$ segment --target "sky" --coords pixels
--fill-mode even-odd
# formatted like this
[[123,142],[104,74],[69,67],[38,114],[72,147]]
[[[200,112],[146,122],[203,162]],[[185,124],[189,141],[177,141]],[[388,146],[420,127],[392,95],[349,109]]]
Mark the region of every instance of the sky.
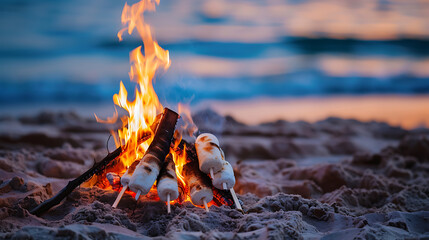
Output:
[[[330,0],[269,0],[265,1],[185,0],[180,1],[161,0],[156,12],[145,15],[160,45],[170,51],[171,67],[167,72],[160,72],[155,79],[155,88],[162,102],[173,104],[181,101],[193,105],[209,101],[249,101],[262,98],[285,99],[363,97],[368,95],[425,97],[429,92],[429,9],[429,1],[419,0],[364,0],[360,1]],[[129,64],[129,52],[142,44],[137,36],[128,36],[120,43],[115,35],[121,28],[120,15],[126,1],[80,0],[61,1],[47,0],[2,0],[0,6],[0,85],[4,92],[0,96],[0,102],[3,107],[40,104],[107,104],[112,102],[112,95],[119,91],[119,82],[123,81],[127,89],[133,89],[135,85],[128,80]]]

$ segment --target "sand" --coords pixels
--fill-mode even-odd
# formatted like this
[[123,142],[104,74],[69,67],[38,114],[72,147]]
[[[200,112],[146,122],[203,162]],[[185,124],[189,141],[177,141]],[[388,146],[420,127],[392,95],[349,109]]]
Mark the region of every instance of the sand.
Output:
[[0,239],[247,239],[408,239],[429,238],[429,130],[424,128],[407,130],[379,122],[368,122],[331,118],[313,123],[279,121],[250,126],[208,110],[197,112],[194,118],[200,132],[210,132],[217,135],[228,159],[234,167],[237,182],[235,188],[243,204],[244,214],[228,206],[211,206],[209,213],[189,203],[172,205],[172,214],[168,214],[165,203],[144,198],[137,202],[131,196],[126,194],[116,210],[110,207],[117,195],[116,191],[97,188],[78,188],[59,205],[40,217],[30,215],[29,210],[51,197],[71,180],[92,166],[94,159],[99,160],[107,154],[106,141],[109,135],[104,126],[71,112],[42,113],[26,117],[4,116],[0,117]]

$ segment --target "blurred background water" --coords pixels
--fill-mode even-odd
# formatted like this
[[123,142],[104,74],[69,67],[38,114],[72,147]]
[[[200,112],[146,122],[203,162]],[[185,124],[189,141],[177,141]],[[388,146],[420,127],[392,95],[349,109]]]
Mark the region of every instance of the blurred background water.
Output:
[[[413,112],[393,112],[380,120],[388,120],[403,114],[414,120],[404,125],[410,127],[429,124],[429,0],[253,0],[200,0],[162,0],[156,12],[146,15],[161,46],[170,51],[171,68],[156,78],[155,88],[162,102],[172,105],[180,101],[196,105],[206,102],[220,102],[215,106],[221,112],[233,103],[239,103],[235,108],[241,108],[261,99],[292,105],[303,100],[308,104],[299,108],[301,112],[310,112],[322,106],[326,109],[324,116],[339,115],[332,106],[349,101],[345,108],[349,110],[363,99],[373,99],[365,107],[378,106],[367,119],[380,119],[376,113],[385,110],[388,101],[390,108],[398,108],[397,100],[406,98],[409,102],[400,108],[408,111],[408,104],[418,105]],[[0,95],[1,108],[8,111],[24,106],[43,106],[53,104],[61,106],[76,106],[89,104],[104,105],[112,104],[112,95],[119,91],[119,81],[122,80],[130,91],[134,85],[128,81],[129,51],[142,44],[138,37],[128,36],[120,43],[115,35],[121,27],[120,16],[125,1],[83,0],[56,1],[52,0],[1,0],[0,6],[0,84],[2,91]],[[303,119],[316,120],[300,114],[291,120]],[[283,119],[294,114],[283,110],[285,114],[276,116]],[[320,105],[320,99],[329,99],[327,105]],[[359,112],[366,113],[366,108],[360,105]],[[232,114],[237,110],[231,109],[223,113]],[[405,124],[399,120],[390,122],[397,124]]]

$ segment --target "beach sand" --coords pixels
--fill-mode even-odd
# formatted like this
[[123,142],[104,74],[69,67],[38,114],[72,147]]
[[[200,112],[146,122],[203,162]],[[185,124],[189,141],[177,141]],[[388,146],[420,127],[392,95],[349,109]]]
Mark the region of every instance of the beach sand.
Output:
[[168,214],[165,203],[142,198],[137,203],[132,196],[126,194],[116,210],[110,207],[118,193],[112,190],[79,187],[59,205],[40,217],[32,215],[28,211],[52,196],[70,181],[91,167],[94,159],[100,160],[107,154],[106,143],[109,134],[105,126],[71,112],[46,112],[24,116],[1,116],[0,124],[0,239],[147,239],[152,237],[158,239],[357,239],[406,239],[429,238],[429,129],[423,128],[410,130],[375,121],[367,122],[337,118],[329,118],[311,123],[303,121],[292,122],[281,120],[262,124],[248,125],[210,110],[202,110],[193,115],[200,132],[211,132],[218,136],[227,158],[233,165],[237,182],[234,188],[243,204],[244,214],[228,206],[211,206],[209,213],[189,203],[172,205],[172,214]]

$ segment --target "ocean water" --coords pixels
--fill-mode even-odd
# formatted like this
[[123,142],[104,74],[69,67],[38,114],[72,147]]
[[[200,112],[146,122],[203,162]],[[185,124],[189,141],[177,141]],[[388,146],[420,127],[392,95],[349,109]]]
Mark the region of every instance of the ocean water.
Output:
[[[171,67],[167,72],[158,74],[154,86],[163,103],[183,102],[197,104],[204,100],[239,100],[266,97],[320,97],[375,94],[380,95],[404,94],[413,95],[425,95],[429,93],[429,1],[421,0],[286,0],[255,1],[193,0],[162,0],[156,13],[148,13],[147,17],[161,46],[170,51]],[[68,103],[110,103],[122,80],[131,93],[134,85],[128,81],[129,62],[129,52],[142,44],[136,36],[126,36],[123,42],[118,41],[116,34],[121,27],[120,16],[125,1],[83,0],[56,1],[51,0],[1,0],[0,5],[0,86],[2,90],[0,97],[1,106],[21,104]]]

